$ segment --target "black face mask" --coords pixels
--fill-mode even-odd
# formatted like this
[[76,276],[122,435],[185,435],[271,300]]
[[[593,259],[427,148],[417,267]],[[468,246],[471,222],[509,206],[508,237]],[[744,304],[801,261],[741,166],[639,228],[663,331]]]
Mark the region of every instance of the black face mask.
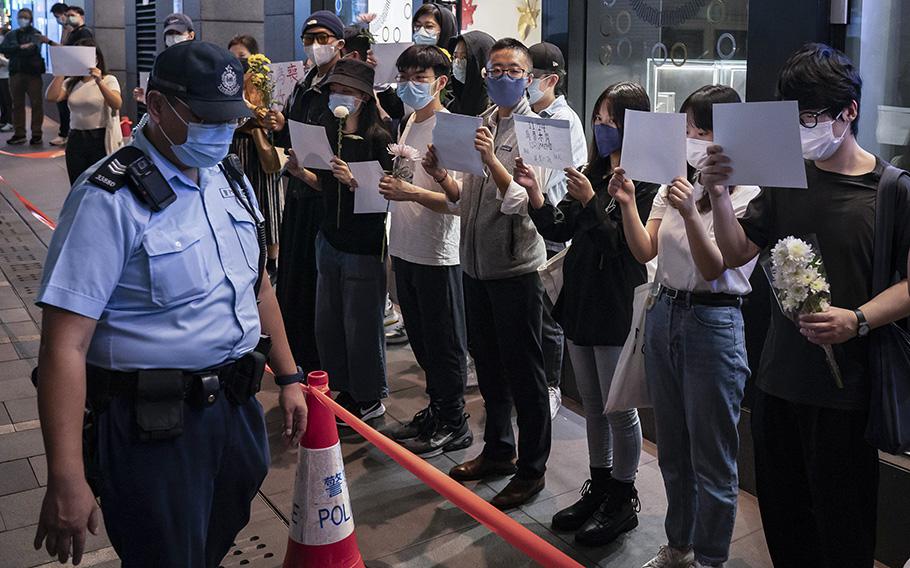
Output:
[[240,61],[241,62],[244,73],[248,72],[249,70],[249,63],[247,58],[241,58]]

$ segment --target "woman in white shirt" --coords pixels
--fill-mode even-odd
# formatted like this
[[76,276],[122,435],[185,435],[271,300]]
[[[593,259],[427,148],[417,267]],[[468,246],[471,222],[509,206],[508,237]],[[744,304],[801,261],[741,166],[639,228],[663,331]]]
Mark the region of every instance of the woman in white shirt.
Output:
[[115,120],[122,103],[119,83],[115,76],[108,74],[102,52],[90,38],[79,42],[75,45],[96,47],[96,67],[90,69],[90,75],[79,77],[54,77],[47,90],[46,97],[49,101],[58,102],[67,101],[71,113],[70,130],[66,150],[66,165],[71,185],[88,168],[106,156],[105,139],[105,130],[109,120]]
[[[697,178],[705,160],[707,147],[713,141],[712,104],[741,101],[730,87],[710,85],[697,90],[683,103],[681,111],[687,113],[687,151],[692,181],[680,177],[657,192],[647,225],[643,225],[635,209],[634,188],[618,167],[609,189],[623,209],[624,230],[632,253],[642,264],[657,256],[658,266],[655,280],[660,287],[647,312],[645,344],[645,368],[656,419],[659,460],[669,503],[665,523],[668,542],[644,568],[687,568],[691,566],[720,566],[727,560],[736,511],[738,490],[737,457],[739,439],[737,429],[744,386],[749,375],[741,310],[742,297],[752,291],[748,280],[756,260],[738,269],[727,268],[715,242],[710,200]],[[749,202],[760,192],[755,186],[736,186],[730,193],[738,217],[743,215]]]

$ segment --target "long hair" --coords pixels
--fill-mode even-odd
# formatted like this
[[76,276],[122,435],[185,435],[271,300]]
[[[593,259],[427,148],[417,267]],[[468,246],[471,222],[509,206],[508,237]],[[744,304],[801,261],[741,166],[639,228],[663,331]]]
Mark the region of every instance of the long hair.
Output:
[[[621,140],[624,133],[624,120],[626,110],[651,111],[650,100],[645,90],[639,83],[625,81],[610,85],[601,93],[592,109],[590,120],[592,128],[604,101],[608,101],[610,106],[610,114],[619,131]],[[605,178],[611,171],[610,156],[600,157],[598,150],[593,136],[588,151],[588,160],[587,173],[590,179],[597,180]]]
[[[93,39],[89,38],[85,38],[76,42],[74,46],[95,47],[96,58],[97,60],[96,67],[101,71],[102,77],[108,75],[108,70],[106,66],[105,60],[102,52]],[[71,92],[78,82],[80,82],[84,77],[68,77],[64,84],[65,89],[67,93]]]

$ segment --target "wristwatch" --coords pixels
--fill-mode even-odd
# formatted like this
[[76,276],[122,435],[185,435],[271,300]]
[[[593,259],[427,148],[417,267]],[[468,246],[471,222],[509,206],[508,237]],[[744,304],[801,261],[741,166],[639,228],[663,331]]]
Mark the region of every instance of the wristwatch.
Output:
[[301,367],[298,366],[296,373],[288,375],[275,375],[275,383],[279,386],[285,386],[297,383],[305,382],[305,375]]
[[865,337],[870,333],[871,329],[864,314],[859,308],[853,311],[857,318],[858,323],[857,336],[861,338]]

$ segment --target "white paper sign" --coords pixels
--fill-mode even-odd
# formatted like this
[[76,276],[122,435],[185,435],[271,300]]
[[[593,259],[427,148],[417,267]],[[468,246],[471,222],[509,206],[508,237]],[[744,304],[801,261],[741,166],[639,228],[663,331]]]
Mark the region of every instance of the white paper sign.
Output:
[[555,170],[562,170],[566,168],[575,166],[572,157],[572,144],[570,134],[570,124],[568,120],[547,119],[528,116],[514,115],[517,139],[519,146],[519,153],[525,163]]
[[686,177],[686,115],[681,113],[660,113],[626,110],[624,121],[624,130],[621,157],[621,166],[626,172],[626,177],[631,180],[663,184],[670,184],[675,177]]
[[147,87],[149,79],[150,72],[146,72],[140,71],[139,74],[139,87],[144,91],[142,92],[147,92]]
[[372,46],[372,50],[377,62],[377,66],[375,69],[374,85],[385,85],[396,82],[398,71],[396,63],[399,56],[408,48],[414,44],[407,42],[405,43],[377,43]]
[[291,61],[287,62],[271,63],[269,66],[272,71],[271,77],[274,83],[272,108],[279,109],[284,107],[298,82],[303,80],[306,74],[305,66],[302,61]]
[[90,74],[90,69],[96,67],[96,48],[89,46],[50,46],[50,56],[53,73],[56,76],[75,76],[82,77]]
[[370,31],[379,43],[393,43],[411,40],[412,30],[411,26],[413,13],[411,0],[367,0],[367,12],[375,14],[376,18],[370,23]]
[[730,158],[733,171],[728,183],[732,185],[757,185],[768,187],[807,188],[805,164],[802,155],[799,127],[798,108],[796,101],[776,101],[774,102],[728,103],[713,105],[714,142],[723,148],[724,153]]
[[334,155],[328,140],[325,128],[321,126],[311,125],[289,120],[288,122],[290,133],[291,142],[299,163],[302,167],[326,170],[331,169],[330,161]]
[[354,214],[373,213],[384,213],[388,210],[390,202],[379,193],[379,183],[384,174],[382,167],[378,161],[347,163],[357,184],[354,194]]
[[456,171],[478,175],[483,175],[484,168],[480,153],[473,147],[477,129],[482,125],[482,118],[443,112],[436,112],[436,122],[433,132],[433,143],[439,162],[442,167]]

